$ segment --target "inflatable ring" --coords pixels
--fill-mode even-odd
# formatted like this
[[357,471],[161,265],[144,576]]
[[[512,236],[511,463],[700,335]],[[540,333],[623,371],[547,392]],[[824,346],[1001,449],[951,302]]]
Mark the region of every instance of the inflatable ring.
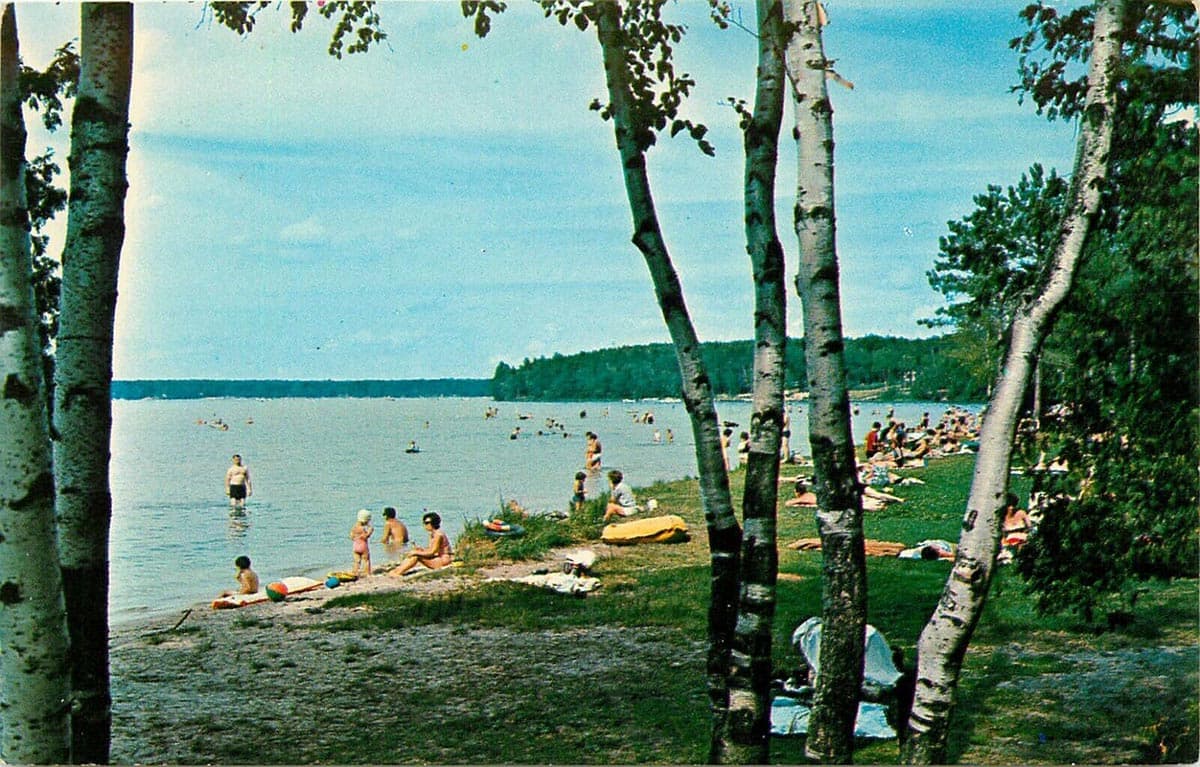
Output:
[[493,520],[484,523],[484,532],[487,536],[495,538],[517,537],[525,534],[524,527],[518,524],[503,522],[499,520]]

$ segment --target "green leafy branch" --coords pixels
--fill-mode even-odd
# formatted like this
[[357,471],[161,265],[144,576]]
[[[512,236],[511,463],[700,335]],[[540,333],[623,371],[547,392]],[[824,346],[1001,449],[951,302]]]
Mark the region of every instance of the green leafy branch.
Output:
[[[712,156],[716,150],[706,138],[708,130],[705,125],[680,116],[681,106],[696,83],[689,73],[676,71],[673,60],[674,48],[686,34],[686,26],[663,21],[661,10],[666,0],[632,0],[623,6],[619,15],[620,25],[615,43],[623,54],[630,99],[634,134],[639,148],[644,151],[656,143],[658,132],[667,131],[673,137],[685,131],[704,154]],[[595,26],[599,12],[598,3],[592,0],[537,0],[546,18],[555,18],[562,26],[573,25],[582,32]],[[476,36],[483,37],[491,30],[493,16],[506,10],[506,3],[495,0],[464,0],[461,5],[464,18],[473,18]],[[612,118],[613,105],[595,97],[588,107],[606,121]],[[721,4],[711,2],[716,15]]]
[[[339,59],[346,53],[350,54],[367,52],[373,44],[380,43],[387,39],[375,2],[342,0],[328,2],[317,0],[316,4],[317,12],[324,18],[335,22],[328,50],[329,54]],[[279,3],[268,0],[258,0],[254,2],[210,2],[209,7],[216,22],[243,36],[250,34],[253,30],[259,13],[272,5],[279,7]],[[309,12],[309,4],[305,2],[289,2],[291,16],[291,30],[294,34],[302,29]]]
[[18,81],[24,103],[40,113],[45,128],[52,132],[62,125],[63,100],[73,98],[76,94],[79,77],[79,57],[73,40],[58,48],[51,62],[45,70],[40,71],[22,64]]

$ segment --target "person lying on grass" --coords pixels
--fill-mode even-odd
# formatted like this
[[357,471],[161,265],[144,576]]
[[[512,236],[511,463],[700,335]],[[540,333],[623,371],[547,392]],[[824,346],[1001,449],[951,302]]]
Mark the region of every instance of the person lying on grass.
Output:
[[798,479],[795,484],[794,489],[794,497],[785,501],[785,506],[792,507],[817,507],[817,496],[809,489],[807,483],[802,479]]
[[862,492],[862,507],[864,511],[875,511],[882,510],[889,503],[903,503],[904,499],[886,492],[878,490],[868,485],[863,487]]

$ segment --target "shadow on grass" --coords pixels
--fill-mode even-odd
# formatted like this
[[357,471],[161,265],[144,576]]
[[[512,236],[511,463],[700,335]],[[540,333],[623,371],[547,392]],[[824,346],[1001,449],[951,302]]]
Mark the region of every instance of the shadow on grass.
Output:
[[[1130,623],[1119,631],[1098,632],[1073,616],[1038,615],[1016,571],[1001,569],[965,661],[949,743],[950,759],[989,763],[1112,761],[1108,751],[1130,760],[1155,761],[1165,754],[1192,755],[1196,738],[1194,722],[1195,671],[1182,670],[1178,658],[1161,675],[1170,682],[1183,678],[1182,692],[1158,697],[1171,702],[1168,714],[1135,685],[1131,702],[1064,694],[1082,677],[1103,682],[1084,661],[1067,657],[1077,651],[1095,654],[1144,648],[1147,644],[1194,645],[1198,622],[1195,584],[1148,585]],[[590,627],[665,627],[679,647],[705,641],[711,580],[695,483],[680,483],[652,490],[666,510],[681,512],[692,523],[695,546],[649,547],[630,556],[600,559],[597,573],[604,587],[581,599],[526,585],[502,581],[451,594],[417,596],[403,592],[341,596],[327,603],[330,608],[368,604],[372,609],[334,625],[337,630],[390,629],[443,623],[457,630],[493,627],[529,632]],[[454,715],[469,745],[442,758],[491,762],[579,760],[581,754],[600,754],[599,761],[702,761],[709,727],[701,654],[689,647],[689,668],[680,672],[643,666],[617,680],[548,683],[536,698],[538,710],[553,712],[548,720],[532,722],[512,712],[463,710]],[[869,558],[869,621],[912,662],[917,640],[944,587],[950,562]],[[929,537],[957,540],[972,461],[948,459],[925,469],[927,485],[902,488],[906,504],[866,516],[866,536],[912,544]],[[784,673],[798,661],[789,639],[796,625],[821,611],[821,554],[782,549],[773,635],[773,667]],[[597,533],[594,505],[568,522],[536,531],[526,543],[557,541],[565,531],[586,538]],[[780,543],[817,534],[811,514],[780,510]],[[856,760],[877,763],[898,762],[896,741],[861,743]],[[481,559],[516,558],[526,551],[516,541],[478,540]],[[803,738],[773,740],[772,759],[777,762],[803,762]],[[645,733],[688,729],[658,744],[627,742],[631,720]],[[506,744],[490,742],[498,726],[529,730]],[[464,685],[461,697],[486,699],[485,691]],[[1092,725],[1095,711],[1106,721]]]
[[570,596],[532,585],[500,581],[481,584],[478,588],[435,595],[413,595],[401,591],[378,594],[355,594],[332,598],[326,608],[351,608],[366,604],[372,608],[369,614],[326,624],[323,629],[338,631],[359,630],[365,627],[383,630],[434,624],[461,625],[475,627],[502,627],[525,631],[594,626],[663,626],[675,628],[694,636],[705,636],[709,581],[707,565],[640,571],[636,582],[614,572],[610,584],[591,594]]

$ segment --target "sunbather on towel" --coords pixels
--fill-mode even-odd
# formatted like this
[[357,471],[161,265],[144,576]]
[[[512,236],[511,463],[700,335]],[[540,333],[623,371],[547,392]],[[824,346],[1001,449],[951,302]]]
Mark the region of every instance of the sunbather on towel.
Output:
[[870,486],[863,487],[863,495],[887,502],[892,502],[903,503],[904,499],[886,492],[882,491]]
[[785,506],[792,507],[817,507],[817,496],[808,487],[806,483],[803,479],[797,479],[794,488],[794,497],[785,501]]
[[1029,516],[1026,511],[1018,507],[1019,499],[1014,493],[1008,493],[1002,524],[1002,545],[1019,547],[1027,541],[1032,525]]
[[876,489],[868,485],[863,487],[863,492],[861,500],[863,511],[878,511],[884,509],[890,503],[894,502],[903,503],[903,499],[885,492]]

